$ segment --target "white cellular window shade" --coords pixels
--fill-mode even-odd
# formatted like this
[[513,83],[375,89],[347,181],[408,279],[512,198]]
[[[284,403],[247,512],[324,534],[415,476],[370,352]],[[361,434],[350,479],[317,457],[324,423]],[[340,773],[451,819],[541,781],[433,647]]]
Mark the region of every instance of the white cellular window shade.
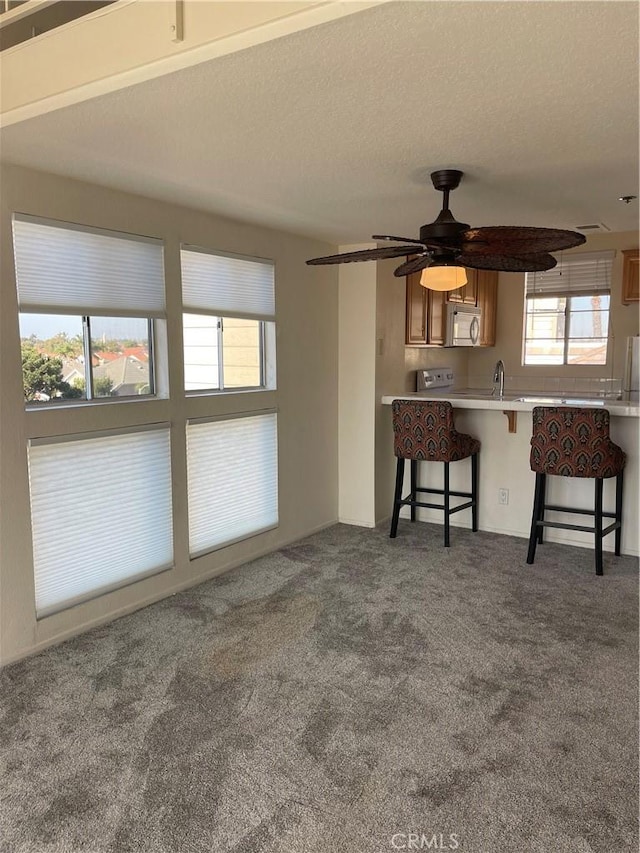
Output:
[[29,447],[29,473],[37,617],[41,618],[170,567],[173,563],[172,509],[169,428],[165,424],[154,428],[86,437],[66,436],[61,439],[31,440]]
[[164,267],[163,244],[161,240],[118,232],[85,228],[71,224],[42,219],[22,214],[14,214],[13,221],[14,250],[20,311],[66,314],[109,315],[116,310],[119,315],[163,317],[165,313]]
[[189,422],[187,428],[189,546],[192,557],[276,526],[278,522],[277,431],[277,414],[269,413],[204,422]]
[[202,312],[223,316],[243,317],[268,320],[274,318],[275,310],[274,266],[272,261],[207,251],[191,247],[183,247],[181,253],[183,303],[185,311]]
[[615,251],[603,251],[601,252],[586,252],[566,256],[560,259],[556,267],[549,271],[527,273],[525,281],[525,298],[558,297],[576,295],[594,295],[610,293],[611,271]]

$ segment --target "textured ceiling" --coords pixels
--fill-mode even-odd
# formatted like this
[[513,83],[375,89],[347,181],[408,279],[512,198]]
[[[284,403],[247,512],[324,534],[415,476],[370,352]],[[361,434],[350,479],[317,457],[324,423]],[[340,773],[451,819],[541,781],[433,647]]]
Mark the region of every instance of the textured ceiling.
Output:
[[412,2],[388,4],[7,127],[0,136],[4,160],[341,243],[365,241],[374,233],[416,235],[420,225],[436,217],[442,197],[432,189],[428,175],[434,168],[453,167],[464,170],[465,178],[450,200],[454,216],[475,226],[496,224],[567,227],[603,222],[613,231],[634,230],[638,220],[638,202],[625,206],[617,196],[638,193],[638,5],[634,2]]

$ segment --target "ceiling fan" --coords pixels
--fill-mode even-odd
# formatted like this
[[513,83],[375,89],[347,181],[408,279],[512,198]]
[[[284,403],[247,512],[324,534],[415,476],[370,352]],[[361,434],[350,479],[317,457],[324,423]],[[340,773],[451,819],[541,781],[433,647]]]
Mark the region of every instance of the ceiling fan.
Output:
[[[431,270],[435,273],[438,268],[449,267],[463,272],[462,268],[516,272],[531,272],[551,269],[558,263],[550,253],[584,244],[586,238],[580,233],[568,230],[532,227],[504,226],[473,228],[456,220],[449,209],[449,195],[459,184],[464,172],[447,168],[430,173],[434,188],[443,193],[442,209],[436,220],[421,227],[419,239],[374,234],[372,240],[396,242],[403,245],[376,248],[311,259],[305,263],[312,265],[335,264],[384,259],[412,255],[410,259],[402,263],[394,272],[395,276],[402,277],[421,270]],[[446,286],[434,284],[434,289],[453,289],[467,282],[458,276],[456,284],[452,276]],[[423,272],[422,285],[431,287]]]

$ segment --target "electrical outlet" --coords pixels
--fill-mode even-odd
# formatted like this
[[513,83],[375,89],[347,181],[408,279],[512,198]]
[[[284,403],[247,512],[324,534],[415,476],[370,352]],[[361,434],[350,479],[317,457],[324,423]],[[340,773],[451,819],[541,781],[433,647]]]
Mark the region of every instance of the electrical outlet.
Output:
[[499,488],[498,494],[499,504],[504,505],[509,505],[509,490],[505,488]]

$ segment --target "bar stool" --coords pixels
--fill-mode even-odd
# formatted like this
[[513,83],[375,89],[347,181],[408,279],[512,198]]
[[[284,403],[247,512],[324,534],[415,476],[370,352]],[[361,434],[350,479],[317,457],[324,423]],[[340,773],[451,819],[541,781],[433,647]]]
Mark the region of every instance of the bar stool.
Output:
[[[455,432],[452,405],[446,401],[396,400],[392,403],[392,416],[394,435],[394,453],[397,458],[397,469],[390,537],[396,538],[400,510],[402,506],[411,506],[411,522],[416,521],[416,507],[440,509],[444,511],[444,547],[450,547],[450,515],[468,508],[472,509],[472,531],[478,531],[478,454],[481,442],[469,435]],[[421,461],[439,461],[444,463],[444,489],[439,489],[417,487],[417,464]],[[471,457],[471,492],[451,491],[449,483],[449,464]],[[405,460],[410,460],[411,490],[407,497],[402,498]],[[443,495],[443,504],[429,503],[417,500],[417,492]],[[450,506],[450,496],[471,498],[471,500],[454,507]]]
[[[602,539],[615,530],[615,555],[620,556],[621,540],[623,478],[626,455],[609,437],[609,413],[606,409],[567,407],[534,407],[533,412],[533,433],[531,441],[530,468],[536,475],[532,520],[527,559],[527,564],[533,564],[537,545],[543,542],[543,528],[547,527],[591,532],[595,534],[595,559],[596,575],[603,575]],[[595,479],[595,493],[594,510],[579,509],[545,503],[546,475]],[[594,527],[554,522],[545,520],[545,511],[562,512],[594,516]],[[616,477],[615,512],[603,512],[603,479]],[[615,522],[603,529],[603,518],[614,518]]]

